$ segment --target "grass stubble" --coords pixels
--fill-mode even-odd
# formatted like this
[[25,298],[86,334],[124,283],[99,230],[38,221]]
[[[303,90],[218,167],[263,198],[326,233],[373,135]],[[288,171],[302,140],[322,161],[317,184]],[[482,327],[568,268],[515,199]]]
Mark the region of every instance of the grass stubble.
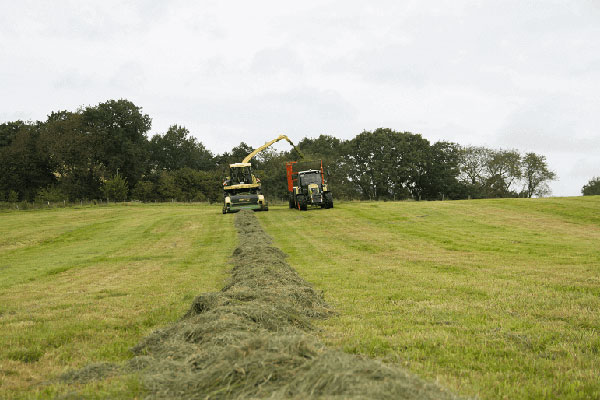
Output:
[[94,379],[103,379],[111,375],[134,372],[140,377],[148,398],[196,398],[219,399],[273,398],[414,399],[446,399],[455,398],[452,394],[436,385],[426,382],[403,370],[369,358],[352,355],[324,346],[314,334],[313,320],[330,316],[334,313],[325,302],[322,294],[317,292],[287,264],[285,254],[271,245],[271,240],[264,232],[252,212],[242,211],[236,215],[235,224],[238,231],[239,244],[233,253],[231,279],[220,292],[200,295],[194,300],[190,309],[179,321],[148,336],[132,349],[136,356],[125,365],[105,364],[92,364],[82,369],[69,372],[62,377],[64,381],[85,383]]
[[[319,337],[326,345],[366,357],[383,358],[454,391],[483,398],[599,398],[600,344],[599,336],[600,278],[600,197],[554,199],[511,199],[456,202],[340,203],[332,210],[299,213],[279,207],[257,215],[279,248],[289,255],[288,262],[318,290],[323,290],[338,314],[316,319],[301,313],[290,322],[293,328]],[[161,360],[159,349],[139,343],[138,366],[121,363],[131,359],[131,347],[151,331],[179,318],[199,290],[217,290],[225,283],[226,260],[236,246],[233,228],[213,208],[172,204],[55,210],[1,214],[0,236],[0,398],[46,398],[67,393],[77,398],[130,398],[144,396],[143,383],[152,375],[151,359]],[[200,297],[182,323],[222,307],[221,292]],[[68,367],[72,372],[61,382],[40,385]],[[155,397],[169,390],[167,381],[149,393]],[[318,303],[322,314],[330,311],[324,303]],[[228,301],[242,302],[234,296]]]
[[76,390],[82,398],[135,398],[144,390],[135,374],[115,376],[105,380],[96,380],[83,385],[70,385],[55,379],[68,369],[77,369],[89,364],[120,362],[131,358],[131,347],[149,333],[178,319],[187,309],[199,291],[213,291],[222,287],[226,278],[227,261],[236,245],[236,236],[233,224],[225,223],[217,207],[200,204],[121,204],[112,206],[0,212],[0,399],[47,399]]
[[287,209],[274,207],[258,217],[278,248],[286,253],[293,268],[315,287],[325,292],[338,315],[317,322],[320,338],[329,346],[399,364],[425,379],[435,381],[459,394],[485,399],[506,398],[548,398],[577,399],[600,398],[600,196],[567,198],[478,200],[439,202],[340,203],[335,209],[290,213]]

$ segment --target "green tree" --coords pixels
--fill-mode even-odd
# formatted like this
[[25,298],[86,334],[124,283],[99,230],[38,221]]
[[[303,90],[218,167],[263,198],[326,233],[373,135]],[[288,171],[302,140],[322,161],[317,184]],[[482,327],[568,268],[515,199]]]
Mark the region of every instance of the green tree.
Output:
[[205,148],[203,144],[189,135],[189,131],[184,127],[173,124],[163,136],[157,135],[153,136],[149,143],[150,155],[150,163],[153,170],[160,171],[164,170],[171,171],[186,167],[199,170],[210,170],[215,168],[214,158],[211,152]]
[[0,147],[9,146],[13,141],[17,135],[19,131],[23,129],[27,125],[25,122],[18,120],[19,121],[8,122],[0,124]]
[[146,202],[158,199],[155,193],[156,191],[155,185],[152,181],[146,180],[140,180],[135,186],[132,191],[131,196],[134,199]]
[[16,191],[12,190],[11,189],[8,193],[7,200],[8,202],[13,203],[17,202],[19,199],[19,195]]
[[176,187],[175,198],[181,201],[203,201],[208,200],[215,201],[219,198],[220,184],[219,180],[214,172],[198,171],[187,167],[169,173],[173,178],[173,182]]
[[364,131],[350,140],[346,149],[347,153],[344,159],[344,163],[349,175],[349,179],[357,185],[362,193],[363,198],[372,199],[377,199],[383,196],[387,197],[390,180],[391,165],[393,162],[392,157],[393,147],[390,143],[390,136],[394,134],[391,130],[379,128],[373,132]]
[[459,165],[461,154],[461,150],[459,145],[455,143],[441,141],[435,143],[430,147],[427,173],[424,178],[424,189],[423,194],[426,199],[451,199],[464,198],[466,193],[465,186],[458,181],[458,176],[460,172]]
[[54,174],[57,178],[60,190],[66,194],[70,200],[97,198],[102,196],[101,188],[104,171],[102,164],[95,159],[95,138],[86,131],[81,112],[58,111],[50,114],[42,127],[40,141],[54,163]]
[[587,184],[583,186],[582,190],[582,194],[585,196],[590,195],[600,195],[600,177],[593,177]]
[[514,150],[491,150],[489,156],[486,161],[486,173],[487,177],[485,183],[485,189],[486,197],[516,197],[517,193],[511,189],[513,184],[519,181],[522,176],[521,163],[521,157],[518,151]]
[[102,190],[107,201],[123,201],[127,198],[128,190],[127,178],[117,175],[103,182]]
[[343,141],[335,137],[328,135],[322,135],[315,139],[311,138],[304,138],[299,142],[298,146],[304,154],[308,154],[315,155],[322,159],[332,160],[338,158],[342,153]]
[[174,176],[170,172],[164,171],[160,174],[156,188],[160,199],[164,201],[177,200],[183,198],[183,195],[181,190],[177,184]]
[[430,143],[420,135],[407,132],[398,132],[385,128],[379,128],[372,132],[365,131],[349,141],[343,159],[343,163],[349,175],[349,180],[359,187],[362,192],[364,198],[375,199],[402,199],[408,195],[416,199],[421,199],[427,184],[427,176],[430,164]]
[[53,173],[53,163],[48,154],[40,143],[40,123],[30,124],[23,124],[19,122],[12,124],[3,124],[4,142],[9,144],[0,147],[0,191],[8,192],[15,191],[22,200],[33,201],[40,187],[44,187],[56,183],[56,178]]
[[141,177],[147,168],[146,164],[148,159],[148,141],[146,135],[151,126],[151,120],[149,116],[141,112],[141,108],[129,101],[121,99],[121,100],[110,100],[93,107],[88,107],[84,109],[81,115],[83,126],[84,134],[90,137],[91,149],[90,162],[105,176],[115,175],[118,171],[133,187]]
[[54,185],[52,185],[45,188],[39,190],[36,197],[36,201],[45,202],[61,202],[67,199],[67,197],[60,188]]
[[524,189],[526,196],[530,198],[534,195],[541,196],[549,193],[549,189],[547,182],[556,179],[556,174],[548,168],[545,156],[532,153],[526,153],[521,162],[522,170],[522,176],[525,182],[525,189]]
[[[226,152],[220,155],[215,158],[217,164],[219,168],[222,172],[228,172],[228,168],[229,164],[233,163],[237,163],[241,162],[244,158],[254,150],[253,148],[244,142],[241,142],[239,145],[234,147],[230,152]],[[251,160],[253,168],[257,168],[257,159],[255,158]]]
[[473,185],[482,184],[485,180],[485,176],[486,166],[492,152],[493,151],[485,147],[471,146],[466,146],[464,147],[460,147],[460,157],[459,161],[460,173],[460,180],[466,183]]

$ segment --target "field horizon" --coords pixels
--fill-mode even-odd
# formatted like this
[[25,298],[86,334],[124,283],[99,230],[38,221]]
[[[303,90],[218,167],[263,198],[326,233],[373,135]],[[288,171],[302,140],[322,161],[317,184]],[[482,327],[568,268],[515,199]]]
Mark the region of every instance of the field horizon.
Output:
[[[460,395],[484,398],[600,398],[599,365],[600,291],[600,196],[532,199],[501,199],[424,202],[337,202],[334,209],[302,212],[274,204],[267,213],[255,213],[261,224],[294,269],[324,295],[339,315],[319,322],[319,336],[328,346],[397,364],[427,380],[436,382]],[[149,333],[180,318],[197,294],[219,290],[228,280],[231,254],[237,242],[231,215],[221,215],[220,205],[177,203],[156,204],[128,203],[111,205],[19,211],[0,210],[0,398],[42,398],[73,393],[83,397],[140,397],[145,391],[134,374],[77,385],[57,381],[62,373],[93,363],[124,361],[132,357],[129,349]]]

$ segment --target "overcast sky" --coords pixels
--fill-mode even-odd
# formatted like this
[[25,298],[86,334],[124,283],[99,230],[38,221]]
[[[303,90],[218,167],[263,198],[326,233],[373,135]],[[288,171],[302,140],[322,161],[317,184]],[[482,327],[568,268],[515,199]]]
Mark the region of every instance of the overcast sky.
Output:
[[555,196],[579,195],[582,186],[593,176],[600,176],[600,0],[538,1],[529,0],[477,1],[209,1],[26,1],[0,0],[0,122],[15,120],[44,120],[51,111],[70,110],[121,97],[132,101],[153,119],[152,133],[164,133],[171,124],[181,124],[216,154],[227,151],[242,141],[256,147],[284,132],[294,140],[326,134],[348,139],[365,130],[384,127],[421,134],[430,141],[445,140],[497,148],[511,148],[543,154],[560,179],[551,184]]

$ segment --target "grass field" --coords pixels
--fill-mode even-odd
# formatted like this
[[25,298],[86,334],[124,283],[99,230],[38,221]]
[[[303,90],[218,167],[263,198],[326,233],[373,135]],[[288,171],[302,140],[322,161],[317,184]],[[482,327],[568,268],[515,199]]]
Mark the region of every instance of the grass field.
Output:
[[339,316],[322,322],[323,336],[328,344],[343,347],[345,351],[383,358],[400,363],[422,376],[437,381],[459,393],[484,398],[600,398],[600,197],[557,199],[514,199],[446,202],[343,203],[331,210],[314,210],[303,213],[276,208],[258,217],[279,248],[290,255],[289,262],[303,277],[325,292],[325,298],[339,311]]
[[[302,212],[275,206],[269,212],[256,214],[276,245],[289,255],[288,262],[320,291],[340,315],[319,323],[323,340],[347,351],[395,361],[427,379],[436,380],[458,393],[483,398],[600,398],[600,250],[600,197],[554,199],[516,199],[440,202],[340,203],[333,209]],[[135,376],[127,376],[78,387],[51,382],[62,372],[94,362],[126,360],[131,356],[128,349],[151,331],[180,317],[198,293],[218,290],[227,278],[228,259],[237,241],[231,215],[221,216],[219,206],[169,204],[151,205],[125,205],[0,213],[0,398],[41,397],[73,391],[92,397],[135,397],[142,390]]]
[[[67,393],[75,388],[60,384],[43,385],[69,368],[77,368],[92,362],[125,360],[132,357],[128,349],[154,329],[180,317],[198,293],[218,290],[223,284],[228,267],[227,261],[236,243],[236,235],[231,223],[224,220],[217,207],[169,204],[95,207],[0,213],[0,398],[31,397],[45,398],[58,393]],[[82,395],[105,397],[133,397],[141,390],[135,375],[77,388]]]

